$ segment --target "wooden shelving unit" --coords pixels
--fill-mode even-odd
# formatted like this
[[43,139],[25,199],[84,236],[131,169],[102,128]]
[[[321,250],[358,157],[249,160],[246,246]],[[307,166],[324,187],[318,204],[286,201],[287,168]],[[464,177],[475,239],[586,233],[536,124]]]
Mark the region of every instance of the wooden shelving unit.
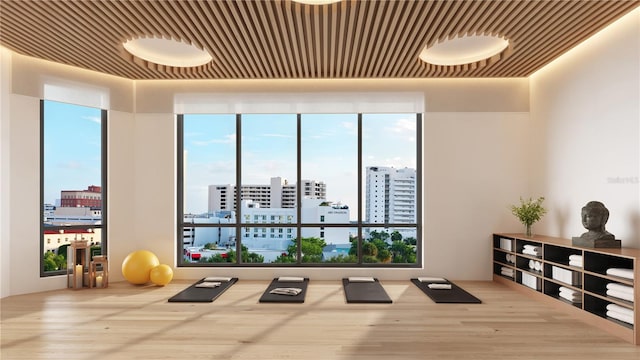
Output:
[[[586,248],[573,246],[570,239],[566,239],[536,235],[529,237],[522,234],[504,233],[495,233],[492,240],[493,256],[493,280],[504,284],[566,311],[586,322],[620,337],[636,345],[640,344],[640,331],[638,327],[640,320],[640,287],[636,284],[640,278],[640,249],[620,248]],[[607,294],[607,287],[623,285],[632,292],[631,301]],[[626,313],[632,313],[628,321],[622,321],[607,315],[607,309],[612,303]],[[623,277],[606,274],[609,268],[631,269],[633,280],[628,276]],[[569,257],[582,256],[582,266],[575,266],[569,263]],[[536,254],[528,254],[532,247],[540,251]],[[566,296],[567,292],[575,295],[569,300]],[[561,288],[564,296],[560,295]]]

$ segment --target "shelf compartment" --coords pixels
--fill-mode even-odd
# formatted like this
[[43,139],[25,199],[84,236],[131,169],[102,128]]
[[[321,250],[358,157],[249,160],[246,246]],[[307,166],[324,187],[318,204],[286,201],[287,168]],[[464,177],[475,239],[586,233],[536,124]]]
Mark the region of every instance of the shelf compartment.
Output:
[[607,316],[607,305],[611,304],[611,302],[605,300],[595,296],[591,296],[590,294],[584,294],[584,310],[589,312],[602,318],[606,319],[630,329],[633,329],[633,324],[618,320]]
[[540,292],[542,289],[542,278],[531,274],[526,272],[518,271],[517,270],[516,281],[521,284],[532,289]]
[[[516,266],[517,268],[530,273],[542,276],[543,272],[542,273],[544,263],[539,259],[535,259],[526,257],[518,256],[516,259]],[[539,270],[530,266],[532,262],[539,264]]]
[[[515,278],[515,268],[496,262],[494,262],[494,274],[495,274],[509,280],[513,281]],[[502,274],[502,268],[507,268],[512,270],[513,272],[513,277],[510,277],[506,275]]]
[[[516,242],[516,251],[519,255],[526,256],[528,257],[541,259],[543,254],[542,251],[543,251],[543,247],[541,243],[532,241],[522,240],[518,239]],[[538,247],[540,250],[540,255],[527,254],[523,253],[523,251],[525,247],[525,245],[528,245]]]
[[549,278],[561,283],[575,287],[581,288],[582,282],[582,273],[578,271],[575,271],[565,267],[559,266],[549,263],[544,263],[544,274],[546,278]]
[[[582,255],[582,251],[579,249],[569,248],[560,246],[545,244],[544,247],[544,257],[546,261],[552,262],[563,265],[569,266],[569,257],[572,255]],[[584,263],[584,257],[583,260]]]
[[[606,273],[608,268],[616,268],[633,269],[633,259],[624,257],[585,251],[583,260],[584,264],[584,270],[587,271],[604,275],[611,276]],[[633,279],[624,279],[632,283]]]
[[515,239],[497,235],[494,235],[494,248],[498,248],[509,252],[515,252]]
[[510,266],[514,266],[514,263],[510,262],[508,258],[515,258],[515,254],[509,253],[510,252],[505,252],[499,249],[494,249],[493,256],[494,261],[497,262]]
[[584,274],[584,290],[600,296],[607,299],[611,301],[628,307],[633,308],[633,303],[631,300],[613,296],[607,294],[607,284],[613,283],[629,287],[633,291],[633,287],[626,284],[621,283],[605,278],[599,276],[595,276],[590,274]]
[[559,292],[560,294],[560,287],[565,286],[555,282],[545,279],[543,284],[544,284],[543,290],[544,294],[554,298],[560,301],[578,308],[582,308],[582,303],[578,302],[572,302],[564,298],[560,297]]

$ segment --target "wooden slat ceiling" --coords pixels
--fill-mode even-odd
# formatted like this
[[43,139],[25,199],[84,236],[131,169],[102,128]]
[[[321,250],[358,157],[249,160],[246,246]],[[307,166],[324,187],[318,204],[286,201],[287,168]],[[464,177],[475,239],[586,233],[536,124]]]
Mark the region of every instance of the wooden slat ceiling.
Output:
[[[430,78],[453,77],[526,77],[622,16],[640,5],[639,0],[516,0],[452,0],[426,1],[404,0],[346,0],[328,5],[305,5],[286,0],[204,1],[175,0],[123,1],[57,1],[0,0],[0,45],[21,54],[131,79],[271,79],[322,78]],[[503,54],[489,61],[457,66],[434,66],[420,61],[418,55],[425,46],[466,34],[504,35],[512,44]],[[156,65],[129,55],[122,47],[123,41],[144,36],[181,40],[207,50],[214,58],[206,65],[189,68]]]

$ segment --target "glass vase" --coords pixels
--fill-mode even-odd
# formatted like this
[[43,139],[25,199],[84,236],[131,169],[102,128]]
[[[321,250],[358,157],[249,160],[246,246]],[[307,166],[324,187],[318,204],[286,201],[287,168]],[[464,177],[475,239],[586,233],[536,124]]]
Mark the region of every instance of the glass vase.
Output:
[[532,224],[525,224],[525,235],[528,237],[532,237],[533,235],[532,228]]

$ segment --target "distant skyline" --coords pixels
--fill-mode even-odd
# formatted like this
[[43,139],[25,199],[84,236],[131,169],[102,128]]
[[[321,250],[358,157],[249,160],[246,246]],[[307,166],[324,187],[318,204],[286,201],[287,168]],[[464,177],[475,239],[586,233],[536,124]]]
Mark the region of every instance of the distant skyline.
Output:
[[[45,179],[44,202],[55,205],[61,190],[82,190],[91,185],[101,185],[101,144],[100,109],[49,101],[45,101],[45,122],[44,165]],[[321,181],[327,184],[327,200],[349,205],[352,219],[357,218],[357,114],[303,114],[301,123],[302,179]],[[186,164],[185,175],[185,212],[202,213],[207,212],[208,185],[235,184],[236,114],[201,115],[185,114],[184,143]],[[272,177],[280,177],[292,184],[296,184],[296,114],[244,114],[242,118],[242,175],[244,184],[268,184]],[[415,114],[364,114],[362,131],[363,175],[367,166],[407,167],[416,169],[416,125]]]
[[[322,181],[327,184],[327,200],[350,206],[352,219],[357,219],[357,114],[303,114],[301,123],[302,179]],[[202,213],[207,212],[208,185],[235,184],[235,146],[236,142],[235,115],[185,115],[184,142],[186,164],[185,175],[185,213]],[[291,184],[296,182],[296,114],[277,114],[257,115],[253,114],[242,116],[242,168],[243,184],[268,184],[272,177],[281,177]],[[363,119],[363,182],[365,167],[372,166],[407,167],[416,169],[416,125],[415,114],[364,114]]]

